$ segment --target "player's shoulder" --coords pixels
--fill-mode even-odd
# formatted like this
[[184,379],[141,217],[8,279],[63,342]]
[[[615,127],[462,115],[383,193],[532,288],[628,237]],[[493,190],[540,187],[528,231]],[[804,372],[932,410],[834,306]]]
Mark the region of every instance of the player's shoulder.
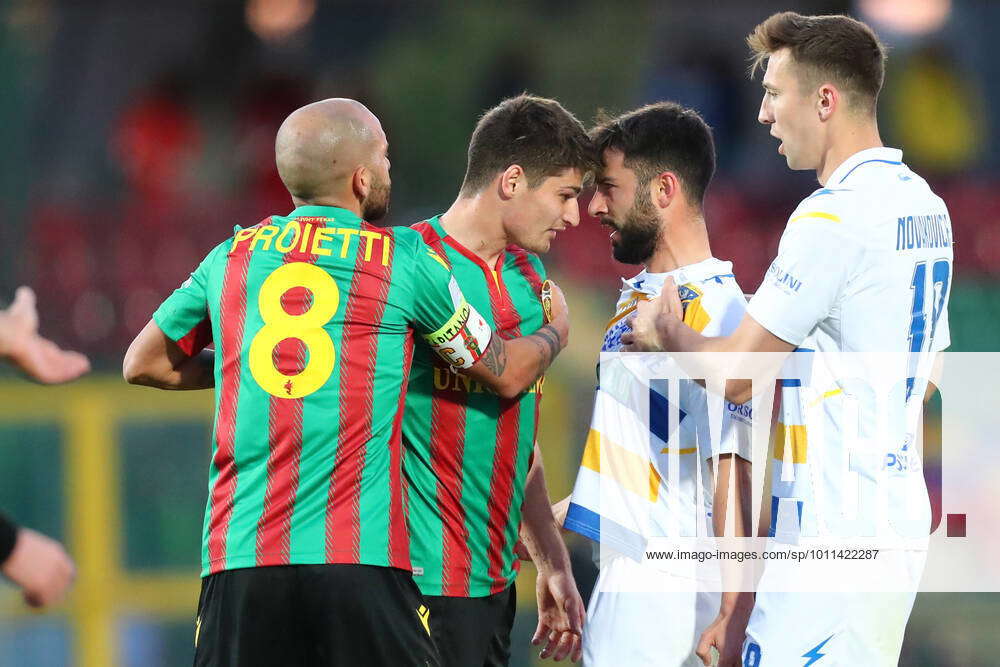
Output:
[[797,224],[811,226],[816,225],[830,227],[838,225],[850,224],[855,218],[862,196],[858,188],[843,186],[819,188],[802,200],[789,216],[788,223],[790,227]]

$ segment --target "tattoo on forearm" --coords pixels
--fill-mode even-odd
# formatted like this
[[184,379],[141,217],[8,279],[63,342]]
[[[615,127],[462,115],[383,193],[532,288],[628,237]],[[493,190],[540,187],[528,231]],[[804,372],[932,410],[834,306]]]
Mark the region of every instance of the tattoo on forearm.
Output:
[[506,368],[507,358],[505,343],[498,335],[494,335],[480,360],[490,372],[497,376],[501,376]]
[[559,353],[561,349],[561,338],[557,330],[550,325],[544,325],[533,334],[527,337],[531,341],[538,346],[542,354],[544,366],[547,368]]

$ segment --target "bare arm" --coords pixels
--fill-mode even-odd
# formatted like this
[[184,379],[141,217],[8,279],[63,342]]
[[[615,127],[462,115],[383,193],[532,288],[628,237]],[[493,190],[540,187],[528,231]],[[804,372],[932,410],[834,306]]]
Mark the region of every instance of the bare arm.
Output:
[[123,364],[123,376],[128,383],[170,390],[183,390],[206,389],[214,387],[214,352],[205,349],[190,357],[172,340],[164,334],[155,321],[151,319],[131,344],[125,356]]
[[[713,529],[721,548],[726,548],[732,537],[741,538],[751,536],[750,498],[751,488],[750,462],[734,454],[725,454],[718,457],[718,471],[713,503]],[[711,664],[711,647],[715,647],[720,655],[719,666],[740,665],[740,652],[754,601],[753,592],[742,592],[738,581],[725,587],[737,590],[723,590],[718,616],[702,634],[696,652],[706,666]],[[727,533],[726,526],[730,511],[733,516],[733,532]],[[736,569],[732,577],[738,580],[740,572],[739,566],[733,565]],[[726,571],[724,563],[723,575],[725,583]]]
[[536,441],[532,464],[528,471],[522,508],[521,538],[538,570],[536,589],[539,621],[532,643],[536,645],[546,641],[540,657],[553,657],[556,661],[569,656],[575,661],[580,659],[582,648],[580,636],[583,627],[585,610],[572,573],[569,555],[553,515],[545,482],[541,451]]
[[514,398],[527,389],[544,373],[569,341],[569,312],[563,293],[554,283],[550,283],[552,287],[552,320],[532,334],[511,340],[505,340],[494,334],[481,359],[468,369],[462,372],[491,388],[504,398]]

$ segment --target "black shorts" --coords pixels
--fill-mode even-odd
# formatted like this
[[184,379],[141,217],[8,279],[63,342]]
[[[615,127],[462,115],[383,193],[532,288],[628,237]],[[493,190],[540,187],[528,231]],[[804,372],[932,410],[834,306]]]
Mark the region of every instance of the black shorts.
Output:
[[194,666],[199,667],[310,667],[371,665],[433,667],[441,665],[429,634],[425,604],[409,572],[394,568],[347,564],[258,567],[225,571],[203,578],[196,625]]
[[516,596],[515,587],[512,583],[504,591],[490,596],[470,598],[439,596],[425,596],[430,611],[430,627],[443,667],[484,667],[507,666],[510,659],[510,638],[516,612]]

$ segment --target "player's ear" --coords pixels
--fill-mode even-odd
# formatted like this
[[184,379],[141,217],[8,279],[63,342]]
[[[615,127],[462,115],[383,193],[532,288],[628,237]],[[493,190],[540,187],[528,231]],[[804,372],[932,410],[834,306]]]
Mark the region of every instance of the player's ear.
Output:
[[828,120],[840,102],[840,93],[832,84],[824,83],[817,91],[817,97],[816,106],[819,120],[824,121]]
[[365,166],[361,165],[356,168],[352,175],[352,190],[355,197],[360,201],[364,201],[367,197],[370,191],[372,182],[372,174]]
[[499,193],[502,199],[510,199],[527,187],[527,183],[523,168],[515,164],[509,166],[501,175],[499,185]]
[[650,185],[651,189],[651,198],[658,208],[667,208],[671,203],[680,193],[680,183],[675,173],[669,171],[665,171],[654,177]]

